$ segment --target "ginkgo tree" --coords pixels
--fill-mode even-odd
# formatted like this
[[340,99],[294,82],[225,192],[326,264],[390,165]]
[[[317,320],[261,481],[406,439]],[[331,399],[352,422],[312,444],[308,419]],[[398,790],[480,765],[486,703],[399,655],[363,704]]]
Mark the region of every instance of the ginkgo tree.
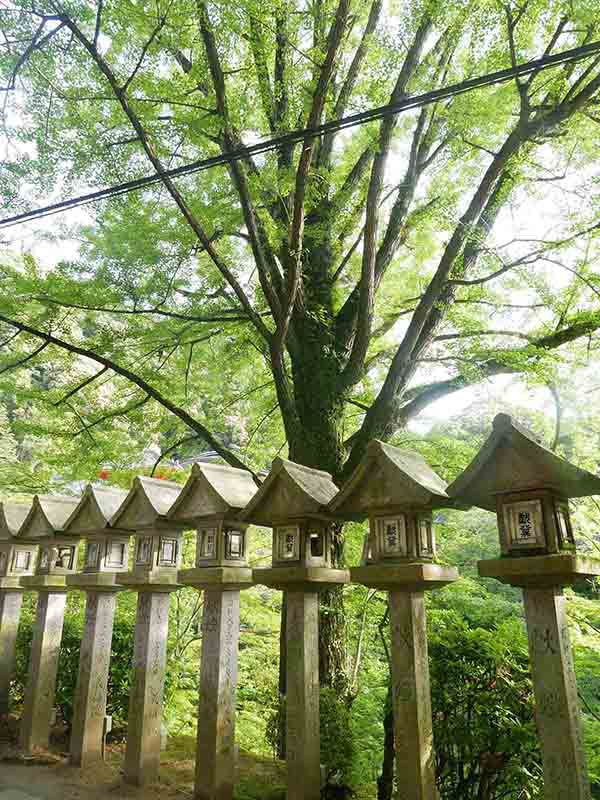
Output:
[[[84,447],[104,459],[121,432],[137,441],[159,433],[162,448],[210,447],[229,464],[259,471],[279,448],[295,461],[330,471],[339,483],[357,465],[372,437],[391,439],[433,402],[500,374],[523,374],[550,385],[565,348],[592,359],[600,317],[597,263],[600,59],[597,55],[364,124],[174,179],[169,168],[390,102],[594,41],[600,34],[594,0],[462,0],[448,4],[429,0],[349,0],[204,2],[200,0],[6,0],[0,7],[0,68],[3,78],[3,145],[8,153],[0,172],[3,214],[149,174],[161,176],[157,185],[96,203],[81,217],[65,215],[33,233],[53,240],[53,254],[62,240],[78,241],[76,258],[30,257],[2,266],[3,366],[21,370],[43,362],[53,374],[44,394],[27,389],[27,401],[68,453]],[[343,674],[339,605],[331,596],[322,627],[322,675]],[[342,533],[335,540],[335,558],[342,559]]]

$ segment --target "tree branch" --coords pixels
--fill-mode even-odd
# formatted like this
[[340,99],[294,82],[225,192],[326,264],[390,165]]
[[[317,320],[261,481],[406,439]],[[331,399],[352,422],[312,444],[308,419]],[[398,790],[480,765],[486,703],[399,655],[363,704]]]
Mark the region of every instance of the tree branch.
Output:
[[188,224],[203,246],[209,257],[232,288],[256,329],[267,341],[270,337],[270,332],[252,306],[248,297],[231,270],[214,248],[209,235],[189,207],[171,178],[167,176],[159,159],[138,116],[131,105],[126,94],[119,85],[114,73],[95,45],[85,35],[71,17],[62,12],[61,19],[89,54],[106,79],[121,107],[139,137],[147,157]]
[[8,325],[41,339],[47,344],[51,344],[76,355],[82,356],[98,363],[129,381],[143,390],[146,394],[180,419],[207,442],[226,462],[235,467],[248,470],[247,466],[232,452],[227,448],[201,423],[158,391],[140,376],[109,358],[84,347],[72,344],[51,334],[36,328],[28,324],[0,314],[0,320]]

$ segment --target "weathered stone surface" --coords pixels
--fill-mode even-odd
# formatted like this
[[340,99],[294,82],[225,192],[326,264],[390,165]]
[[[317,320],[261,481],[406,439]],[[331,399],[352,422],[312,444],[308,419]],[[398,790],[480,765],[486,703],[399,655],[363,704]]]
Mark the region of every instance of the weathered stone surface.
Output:
[[212,589],[205,592],[202,628],[203,634],[200,679],[195,782],[195,797],[199,800],[233,800],[235,763],[235,701],[237,682],[240,615],[240,594],[238,590],[226,591]]
[[287,593],[286,637],[287,651],[286,759],[287,771],[287,800],[319,800],[321,779],[320,768],[319,695],[318,632],[318,593],[293,590]]
[[372,440],[368,445],[366,455],[348,480],[329,504],[329,511],[337,517],[344,519],[363,519],[367,514],[376,513],[379,508],[389,513],[391,509],[413,507],[421,509],[449,504],[445,483],[429,466],[420,454],[392,446],[377,440]]
[[26,754],[31,754],[40,748],[48,748],[50,726],[53,712],[57,671],[66,602],[66,592],[40,591],[38,598],[34,631],[20,732],[21,749]]
[[79,502],[65,524],[65,532],[80,536],[93,534],[110,529],[110,522],[128,495],[127,491],[111,488],[98,488],[88,483]]
[[303,588],[310,590],[322,590],[348,582],[350,578],[350,571],[345,569],[337,569],[321,567],[274,567],[272,568],[261,568],[253,570],[253,578],[255,583],[283,590],[290,589],[297,591]]
[[478,566],[479,574],[483,577],[491,577],[508,584],[518,586],[555,586],[568,585],[579,579],[600,575],[600,560],[581,556],[572,553],[522,557],[509,557],[479,561]]
[[138,476],[134,480],[131,489],[111,520],[111,527],[129,530],[136,530],[158,527],[163,523],[168,526],[167,519],[167,514],[180,494],[182,486],[174,482]]
[[550,800],[590,800],[591,796],[584,751],[576,682],[569,637],[564,594],[560,588],[526,588],[523,592],[536,705],[536,718],[541,741],[544,772],[544,799]]
[[489,510],[496,511],[496,499],[499,494],[543,488],[552,489],[566,497],[576,497],[600,494],[600,477],[576,466],[558,456],[540,443],[534,433],[505,414],[499,414],[494,418],[493,431],[471,463],[448,488],[448,495],[461,503],[471,504]]
[[159,592],[148,590],[139,592],[134,638],[133,679],[131,687],[124,774],[125,781],[139,786],[155,781],[158,775],[160,762],[161,732],[170,596],[169,592]]
[[420,563],[416,562],[403,564],[374,564],[363,567],[351,568],[350,572],[352,582],[361,584],[376,589],[391,591],[401,590],[405,592],[417,592],[441,587],[457,580],[459,576],[457,568],[430,563]]
[[257,487],[250,472],[221,464],[197,463],[193,465],[189,479],[168,514],[171,520],[194,524],[203,519],[222,515],[231,516],[244,509],[256,492]]
[[0,591],[0,714],[7,713],[9,709],[9,694],[10,682],[13,676],[15,664],[15,647],[22,601],[22,591]]
[[437,800],[438,796],[435,781],[435,762],[433,741],[425,604],[423,592],[392,591],[389,595],[391,638],[391,658],[396,766],[398,789],[396,800]]
[[82,638],[70,744],[70,759],[72,764],[81,767],[102,759],[103,747],[104,720],[106,712],[107,690],[116,599],[116,593],[87,591],[85,620]]
[[179,570],[177,578],[178,582],[184,585],[193,587],[200,590],[205,589],[209,590],[221,587],[225,589],[247,588],[253,584],[252,568],[246,567],[201,567],[189,569]]
[[241,514],[241,518],[249,522],[270,526],[279,521],[289,520],[296,517],[326,516],[326,506],[338,492],[330,474],[320,470],[312,469],[278,457],[273,462],[272,468],[268,476]]
[[88,573],[77,573],[66,577],[66,583],[69,588],[99,592],[103,591],[112,593],[122,588],[120,585],[122,574],[111,572],[90,572]]
[[38,575],[21,577],[20,582],[23,587],[28,590],[43,591],[53,591],[55,592],[66,591],[67,587],[66,578],[66,574],[57,575],[55,574],[42,574]]
[[65,524],[79,503],[79,498],[55,495],[49,496],[35,495],[30,511],[18,533],[19,538],[30,539],[34,540],[43,537],[51,537],[63,532]]

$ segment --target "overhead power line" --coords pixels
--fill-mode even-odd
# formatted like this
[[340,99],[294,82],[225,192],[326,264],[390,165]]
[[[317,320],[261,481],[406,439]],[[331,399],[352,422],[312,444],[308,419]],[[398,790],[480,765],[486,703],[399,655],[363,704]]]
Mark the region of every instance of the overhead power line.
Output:
[[0,220],[0,228],[11,227],[25,222],[50,216],[74,208],[148,187],[161,182],[165,177],[177,178],[295,144],[430,104],[466,93],[478,88],[507,82],[516,78],[565,64],[579,61],[600,53],[600,41],[598,41],[493,72],[421,94],[407,97],[395,103],[388,104],[324,123],[316,127],[300,129],[225,153],[195,161],[185,165],[87,193]]

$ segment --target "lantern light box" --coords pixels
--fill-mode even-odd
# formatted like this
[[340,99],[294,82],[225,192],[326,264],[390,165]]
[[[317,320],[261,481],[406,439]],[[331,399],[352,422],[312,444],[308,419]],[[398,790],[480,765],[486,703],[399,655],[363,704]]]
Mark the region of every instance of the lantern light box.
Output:
[[181,486],[174,482],[140,476],[135,478],[131,489],[111,520],[111,528],[123,530],[133,530],[135,538],[133,562],[133,574],[141,577],[158,572],[171,572],[175,574],[181,562],[181,551],[182,525],[169,520],[166,516],[181,492]]
[[86,487],[78,505],[68,520],[65,526],[66,533],[84,537],[86,541],[86,547],[84,559],[83,573],[102,573],[125,572],[128,568],[129,539],[133,532],[111,527],[110,521],[127,496],[127,492],[119,489],[97,488],[90,484]]
[[561,458],[542,445],[534,433],[505,414],[498,414],[494,420],[492,433],[472,462],[447,490],[458,503],[472,505],[496,512],[502,556],[546,555],[576,551],[568,504],[569,498],[600,494],[600,477],[580,468]]
[[62,496],[40,496],[36,495],[29,512],[19,532],[19,538],[31,544],[39,543],[39,552],[35,575],[57,575],[62,576],[73,573],[77,570],[77,560],[79,537],[68,534],[65,530],[66,522],[79,503],[79,498]]
[[242,518],[255,524],[273,527],[273,538],[272,567],[300,566],[307,567],[331,567],[331,517],[327,512],[327,505],[338,490],[327,472],[306,467],[279,457],[274,460],[270,473],[242,514]]
[[14,582],[23,576],[34,574],[37,546],[30,543],[19,541],[20,531],[31,508],[29,503],[0,503],[0,585],[6,579],[10,579]]
[[196,527],[197,531],[196,554],[196,567],[238,567],[247,565],[247,523],[242,523],[238,518],[238,514],[248,503],[257,491],[257,487],[250,472],[218,464],[193,464],[191,474],[181,493],[168,514],[169,520]]
[[445,482],[435,473],[418,453],[397,448],[373,439],[368,445],[366,456],[330,504],[329,509],[332,514],[343,519],[360,520],[369,517],[369,531],[363,552],[363,564],[413,561],[434,561],[436,553],[432,514],[432,508],[450,505]]

